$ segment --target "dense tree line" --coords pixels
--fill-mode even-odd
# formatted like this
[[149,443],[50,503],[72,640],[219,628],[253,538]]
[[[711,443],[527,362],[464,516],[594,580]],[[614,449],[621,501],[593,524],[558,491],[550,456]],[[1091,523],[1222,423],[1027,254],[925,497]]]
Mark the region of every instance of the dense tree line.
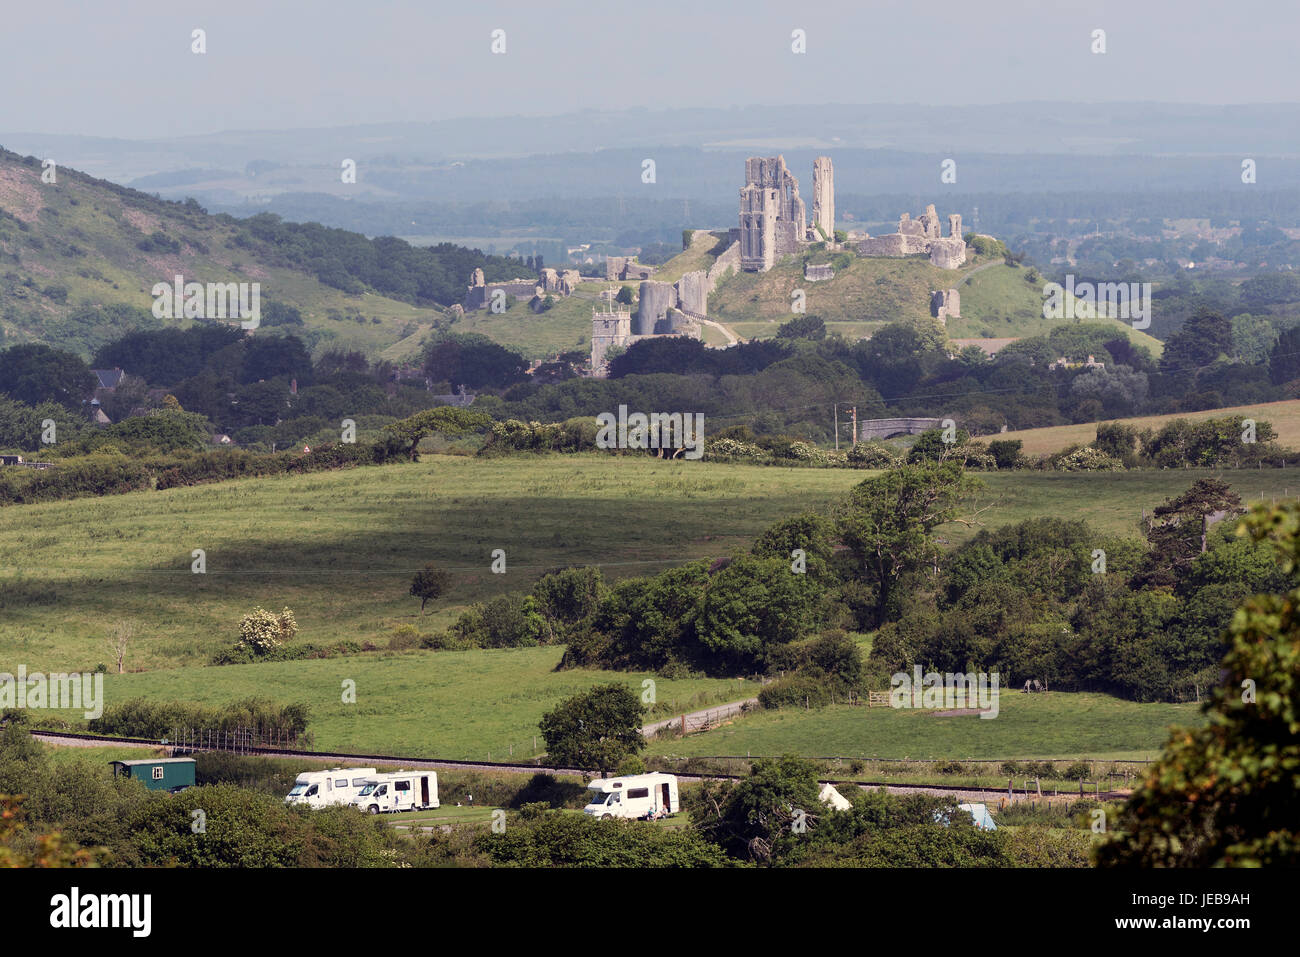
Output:
[[[447,632],[424,638],[425,648],[463,648],[564,642],[563,666],[656,671],[660,673],[765,674],[780,679],[764,689],[764,705],[824,704],[888,685],[888,676],[921,663],[927,670],[1000,673],[1003,686],[1040,678],[1057,690],[1100,690],[1136,700],[1190,700],[1208,691],[1223,650],[1221,636],[1241,600],[1290,581],[1265,548],[1232,535],[1241,502],[1224,483],[1204,478],[1166,504],[1153,503],[1142,539],[1102,536],[1082,522],[1044,517],[980,533],[951,552],[942,547],[933,530],[961,516],[976,483],[953,459],[905,465],[864,480],[831,515],[801,514],[771,527],[747,553],[687,563],[652,576],[605,582],[597,569],[563,569],[542,577],[530,593],[506,595],[468,609]],[[867,660],[843,629],[879,631]]]
[[327,285],[355,294],[370,290],[392,298],[423,305],[450,305],[462,300],[474,269],[482,268],[488,281],[515,279],[526,269],[518,259],[491,255],[446,242],[430,247],[418,247],[391,236],[370,239],[359,233],[308,223],[289,222],[272,213],[261,213],[243,220],[221,217],[238,227],[233,240],[236,246],[256,252],[264,262],[292,267],[307,272]]

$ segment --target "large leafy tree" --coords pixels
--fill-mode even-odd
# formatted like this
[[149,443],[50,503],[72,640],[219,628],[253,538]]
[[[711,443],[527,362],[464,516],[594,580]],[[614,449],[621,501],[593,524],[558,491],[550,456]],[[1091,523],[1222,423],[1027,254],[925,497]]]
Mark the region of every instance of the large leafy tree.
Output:
[[1281,332],[1272,350],[1269,360],[1269,375],[1272,383],[1280,385],[1300,378],[1300,327],[1294,327]]
[[[1197,729],[1175,729],[1162,755],[1118,816],[1118,836],[1098,848],[1097,861],[1101,866],[1297,866],[1300,862],[1300,691],[1300,587],[1281,593],[1263,594],[1247,600],[1237,612],[1228,631],[1230,647],[1222,663],[1221,680],[1205,707],[1207,725]],[[1254,512],[1243,523],[1243,531],[1255,540],[1272,543],[1285,573],[1293,577],[1300,566],[1300,506],[1290,504]]]
[[840,510],[839,523],[841,538],[859,564],[863,578],[878,590],[877,619],[885,620],[895,615],[898,609],[897,584],[904,574],[937,560],[939,551],[932,532],[936,526],[954,519],[960,497],[977,486],[975,480],[965,475],[960,464],[951,461],[904,466],[865,480],[851,490],[848,501]]
[[439,406],[419,413],[385,427],[384,431],[386,435],[403,444],[412,462],[418,460],[418,444],[426,435],[437,433],[447,436],[460,436],[491,425],[492,419],[487,414],[453,406]]
[[1147,566],[1137,577],[1136,582],[1148,586],[1171,586],[1186,572],[1202,551],[1202,537],[1205,531],[1207,516],[1232,518],[1244,512],[1240,498],[1227,483],[1217,479],[1200,479],[1185,492],[1155,508],[1146,534],[1151,547]]
[[33,407],[49,400],[69,408],[78,408],[95,390],[96,379],[82,359],[71,353],[40,344],[22,344],[0,351],[0,391]]
[[1201,308],[1185,321],[1182,327],[1167,340],[1160,361],[1160,370],[1166,374],[1193,376],[1202,368],[1211,364],[1222,356],[1233,356],[1234,347],[1231,323],[1217,312],[1206,308]]
[[594,625],[599,632],[610,636],[614,662],[618,667],[643,667],[659,669],[675,659],[690,658],[698,653],[697,627],[701,594],[708,584],[707,562],[698,561],[667,570],[652,578],[626,579],[615,584],[595,612]]
[[505,388],[526,379],[527,360],[519,354],[477,334],[446,336],[431,343],[425,355],[425,371],[434,381],[447,381],[453,389],[463,386],[469,388]]
[[625,757],[637,754],[647,746],[640,729],[645,709],[637,695],[624,684],[610,683],[564,700],[556,708],[542,716],[539,725],[550,761],[558,765],[605,772],[621,763]]
[[697,626],[699,641],[714,655],[717,662],[735,668],[748,669],[760,666],[771,647],[797,640],[809,625],[811,612],[820,589],[804,574],[794,573],[789,559],[777,558],[768,559],[741,556],[713,575],[703,595]]

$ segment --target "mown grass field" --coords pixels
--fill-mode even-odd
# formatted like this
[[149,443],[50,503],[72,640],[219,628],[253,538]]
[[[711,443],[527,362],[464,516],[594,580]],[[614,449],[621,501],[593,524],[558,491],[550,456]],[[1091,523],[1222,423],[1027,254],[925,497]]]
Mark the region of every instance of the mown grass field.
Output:
[[974,715],[942,717],[923,710],[837,705],[811,710],[757,711],[718,728],[677,738],[657,738],[650,743],[648,754],[677,757],[729,755],[773,756],[791,752],[806,756],[869,759],[961,759],[1088,758],[1108,760],[1151,758],[1166,741],[1168,725],[1201,723],[1196,704],[1139,704],[1099,694],[1076,693],[1022,694],[1005,688],[1000,695],[998,716],[987,720]]
[[[503,761],[530,759],[539,718],[562,699],[611,680],[626,684],[640,696],[645,678],[654,680],[657,701],[678,702],[687,710],[753,694],[754,683],[725,679],[666,679],[647,674],[588,670],[554,671],[563,650],[557,646],[456,652],[416,652],[203,668],[181,668],[106,677],[105,696],[108,706],[138,697],[215,705],[259,694],[283,702],[305,702],[310,708],[314,749],[401,756]],[[355,681],[356,703],[344,703],[343,682]]]
[[[1292,448],[1300,447],[1300,400],[1286,400],[1275,402],[1194,412],[1129,418],[1120,420],[1123,424],[1139,429],[1157,429],[1176,418],[1195,421],[1239,415],[1269,422],[1278,433],[1278,440],[1281,445]],[[1096,438],[1096,423],[1076,424],[1010,432],[993,437],[999,439],[1017,439],[1023,442],[1023,453],[1031,456],[1052,453],[1072,445],[1089,443]],[[1295,485],[1300,486],[1299,478]]]

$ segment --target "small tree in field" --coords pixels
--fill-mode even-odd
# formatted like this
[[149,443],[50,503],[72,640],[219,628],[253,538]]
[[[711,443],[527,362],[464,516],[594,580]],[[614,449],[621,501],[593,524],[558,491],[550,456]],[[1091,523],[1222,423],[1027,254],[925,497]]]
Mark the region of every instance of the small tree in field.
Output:
[[116,664],[118,674],[124,673],[124,660],[129,646],[135,634],[135,623],[123,620],[118,622],[114,627],[107,641],[107,646]]
[[435,600],[445,593],[451,582],[451,574],[432,563],[428,563],[416,573],[412,581],[410,592],[412,596],[421,599],[421,614],[423,614],[428,601]]
[[565,700],[541,718],[539,726],[544,739],[549,759],[556,764],[603,772],[616,767],[645,748],[646,742],[640,730],[645,709],[637,695],[625,685],[611,682]]

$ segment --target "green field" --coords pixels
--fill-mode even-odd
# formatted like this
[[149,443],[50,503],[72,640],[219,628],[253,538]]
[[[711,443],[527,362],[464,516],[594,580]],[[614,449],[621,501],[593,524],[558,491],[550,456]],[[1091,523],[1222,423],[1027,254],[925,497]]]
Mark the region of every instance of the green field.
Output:
[[[954,338],[975,338],[1028,337],[1046,335],[1054,326],[1071,324],[1074,320],[1047,320],[1042,315],[1044,279],[1032,284],[1026,281],[1029,269],[998,264],[979,269],[967,274],[962,282],[954,284],[960,295],[961,318],[948,320],[946,325],[949,335]],[[1136,345],[1144,346],[1157,358],[1163,353],[1163,342],[1134,327],[1131,322],[1102,318],[1087,321],[1113,326],[1117,332],[1123,332]]]
[[451,332],[483,335],[530,358],[547,358],[559,352],[577,350],[589,354],[592,328],[592,308],[599,305],[598,294],[609,287],[608,282],[583,282],[570,297],[554,297],[552,309],[534,314],[527,301],[507,299],[507,309],[497,315],[486,309],[470,311],[449,326]]
[[[315,749],[414,757],[504,761],[531,759],[537,720],[560,699],[612,680],[625,683],[640,695],[643,680],[653,677],[657,700],[693,709],[751,695],[754,683],[725,679],[664,679],[647,674],[577,670],[555,671],[562,651],[558,646],[457,652],[410,652],[205,668],[181,668],[107,677],[104,696],[109,706],[137,697],[216,704],[255,695],[309,704]],[[343,681],[355,681],[356,703],[343,703]]]
[[[141,627],[127,658],[128,671],[202,664],[234,641],[238,619],[256,606],[293,608],[300,626],[299,640],[324,645],[348,639],[384,647],[397,626],[440,631],[469,603],[509,591],[524,591],[548,568],[599,563],[609,578],[650,573],[699,557],[716,557],[746,546],[770,524],[806,509],[828,509],[867,474],[863,472],[678,462],[596,455],[490,459],[430,455],[420,463],[291,476],[0,509],[0,660],[25,662],[31,670],[88,669],[109,658],[104,639],[116,621],[135,621]],[[1090,521],[1101,535],[1134,534],[1141,514],[1213,471],[1102,473],[1019,472],[985,475],[966,512],[983,509],[979,521],[990,527],[1040,516],[1068,515]],[[412,574],[428,560],[453,569],[453,588],[425,617],[407,593]],[[1289,493],[1289,469],[1222,473],[1246,500]],[[951,543],[967,540],[978,529],[955,523],[938,532]],[[490,573],[491,551],[506,550],[507,574]],[[206,551],[207,574],[191,573],[193,549]]]
[[[235,640],[238,618],[256,606],[293,608],[300,627],[299,640],[324,645],[348,639],[385,646],[397,625],[442,631],[467,603],[509,591],[525,591],[547,569],[568,564],[602,564],[608,577],[655,573],[665,567],[743,547],[770,524],[804,509],[828,507],[863,475],[855,473],[705,465],[699,468],[643,457],[580,456],[488,460],[436,455],[415,463],[0,509],[0,660],[25,662],[31,668],[88,670],[109,657],[103,643],[111,624],[124,619],[142,623],[127,660],[128,670],[202,664]],[[453,570],[454,584],[447,597],[423,617],[407,590],[414,571],[430,560]],[[490,573],[491,551],[506,550],[506,574]],[[207,570],[202,576],[191,572],[192,550],[205,549]]]
[[[211,655],[235,643],[238,618],[254,607],[292,607],[300,626],[298,641],[325,646],[347,638],[385,648],[397,627],[442,630],[467,603],[508,591],[523,592],[547,569],[568,564],[600,564],[608,577],[653,573],[671,565],[746,547],[765,527],[800,510],[828,510],[869,473],[848,470],[771,468],[592,455],[492,459],[429,455],[421,463],[242,481],[154,492],[0,509],[0,660],[36,671],[83,671],[110,660],[106,636],[118,621],[136,622],[138,634],[127,652],[127,675],[107,677],[109,703],[141,695],[215,704],[255,694],[311,704],[316,747],[475,759],[528,756],[537,718],[558,699],[611,676],[639,688],[644,675],[554,671],[561,649],[375,652],[347,657],[207,668]],[[1098,696],[1009,697],[1003,716],[991,722],[839,707],[812,716],[790,712],[747,717],[732,729],[688,739],[689,754],[826,752],[919,758],[929,752],[951,757],[1144,754],[1160,746],[1164,724],[1192,714],[1186,706],[1134,705]],[[1087,519],[1101,535],[1133,535],[1140,515],[1210,471],[1113,473],[997,473],[979,477],[985,486],[964,507],[987,528],[1045,515]],[[748,697],[753,687],[726,680],[658,680],[658,699],[670,713]],[[422,617],[406,590],[414,570],[430,559],[454,570],[454,587],[434,612]],[[1244,470],[1223,475],[1248,501],[1283,492],[1286,472]],[[952,545],[968,539],[977,529],[954,523],[938,531]],[[488,568],[495,547],[507,552],[507,574],[494,576]],[[340,687],[346,678],[357,682],[358,704],[343,705]],[[207,574],[190,572],[194,548],[206,549]]]
[[717,728],[677,738],[656,738],[647,753],[667,757],[731,755],[771,756],[794,752],[811,757],[836,757],[866,759],[1002,759],[1079,757],[1109,760],[1150,758],[1166,742],[1168,725],[1201,723],[1196,704],[1139,704],[1099,694],[1075,693],[1028,694],[1002,690],[997,718],[985,719],[972,715],[940,717],[928,711],[842,705],[810,710],[759,711]]

